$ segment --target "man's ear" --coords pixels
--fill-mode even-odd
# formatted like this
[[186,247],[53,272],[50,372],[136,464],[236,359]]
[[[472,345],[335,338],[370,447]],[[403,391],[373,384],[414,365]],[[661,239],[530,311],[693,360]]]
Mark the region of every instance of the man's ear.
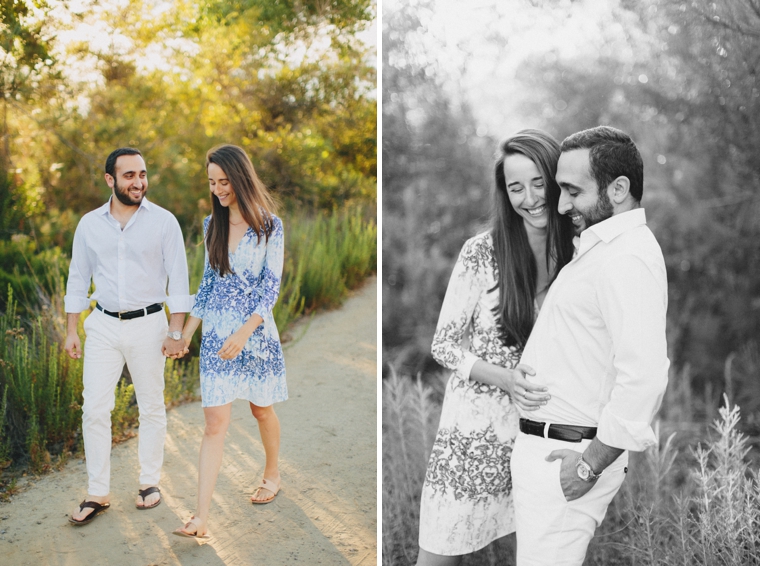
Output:
[[105,180],[109,188],[113,189],[115,181],[114,177],[107,173],[105,175]]
[[616,204],[620,205],[625,201],[630,193],[630,181],[628,177],[624,176],[620,176],[611,182],[607,189],[610,200]]

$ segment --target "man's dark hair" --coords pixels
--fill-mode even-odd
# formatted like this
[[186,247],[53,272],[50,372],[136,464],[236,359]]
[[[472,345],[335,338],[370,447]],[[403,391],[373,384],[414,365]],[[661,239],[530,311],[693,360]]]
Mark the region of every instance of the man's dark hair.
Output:
[[123,155],[138,155],[143,156],[139,150],[132,148],[124,147],[114,150],[107,158],[105,164],[105,173],[110,175],[115,178],[115,165],[118,158]]
[[590,173],[597,183],[600,192],[605,190],[614,179],[621,176],[627,177],[630,182],[630,194],[637,202],[641,201],[643,190],[643,161],[637,148],[630,136],[618,129],[607,126],[597,126],[571,135],[564,140],[560,147],[561,152],[583,149],[589,149]]

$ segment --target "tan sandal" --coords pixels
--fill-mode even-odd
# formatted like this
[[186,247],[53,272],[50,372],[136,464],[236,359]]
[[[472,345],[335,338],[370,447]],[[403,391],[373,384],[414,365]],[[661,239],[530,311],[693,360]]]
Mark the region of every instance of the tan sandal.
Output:
[[[251,498],[251,502],[254,504],[265,504],[269,503],[274,500],[280,489],[280,481],[276,482],[264,478],[259,486],[256,491]],[[261,500],[254,499],[260,492],[263,488],[269,491],[274,495],[266,499],[259,499]]]
[[[211,537],[207,531],[204,535],[198,535],[198,530],[200,526],[200,523],[195,521],[199,518],[192,516],[191,518],[182,528],[172,531],[172,534],[179,536],[189,538],[204,539],[208,539]],[[195,533],[190,533],[185,530],[191,525],[194,525],[196,528]]]

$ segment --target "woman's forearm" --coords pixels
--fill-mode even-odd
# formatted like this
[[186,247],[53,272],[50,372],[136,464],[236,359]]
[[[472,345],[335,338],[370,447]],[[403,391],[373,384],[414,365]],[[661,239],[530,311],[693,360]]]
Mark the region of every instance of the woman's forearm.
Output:
[[470,379],[484,384],[502,388],[504,388],[504,376],[506,369],[502,367],[480,360],[476,361],[471,370]]
[[187,344],[190,343],[194,334],[202,320],[191,315],[186,320],[184,328],[182,332],[183,337]]
[[256,329],[259,325],[263,323],[263,318],[259,314],[255,313],[249,317],[249,318],[246,322],[240,329],[243,330],[250,336]]

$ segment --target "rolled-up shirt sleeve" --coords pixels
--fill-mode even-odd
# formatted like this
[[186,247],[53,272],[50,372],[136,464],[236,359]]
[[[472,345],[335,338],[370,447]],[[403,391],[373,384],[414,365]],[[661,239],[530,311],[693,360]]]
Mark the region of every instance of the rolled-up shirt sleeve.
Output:
[[254,289],[258,296],[253,312],[264,319],[271,314],[279,295],[284,258],[284,233],[282,224],[279,218],[273,217],[273,228],[266,245],[266,255],[260,278]]
[[64,297],[65,313],[79,313],[89,308],[90,303],[88,292],[93,271],[87,249],[85,231],[80,221],[75,232],[72,249],[72,256],[67,283],[67,291]]
[[461,346],[479,298],[486,285],[482,271],[478,266],[478,256],[486,242],[482,239],[472,239],[465,243],[452,272],[441,309],[431,348],[432,357],[444,367],[458,372],[464,379],[468,379],[473,366],[480,358]]
[[654,263],[647,263],[640,258],[630,255],[621,255],[610,261],[599,283],[598,295],[601,314],[612,341],[613,366],[616,373],[609,400],[602,410],[598,425],[597,435],[600,441],[612,447],[640,452],[657,443],[651,423],[660,406],[667,385],[669,364],[666,341],[667,282],[664,267]]
[[167,295],[166,303],[171,313],[189,313],[193,306],[193,296],[190,296],[187,260],[181,229],[175,217],[171,216],[165,227],[162,247],[165,269],[168,276]]

